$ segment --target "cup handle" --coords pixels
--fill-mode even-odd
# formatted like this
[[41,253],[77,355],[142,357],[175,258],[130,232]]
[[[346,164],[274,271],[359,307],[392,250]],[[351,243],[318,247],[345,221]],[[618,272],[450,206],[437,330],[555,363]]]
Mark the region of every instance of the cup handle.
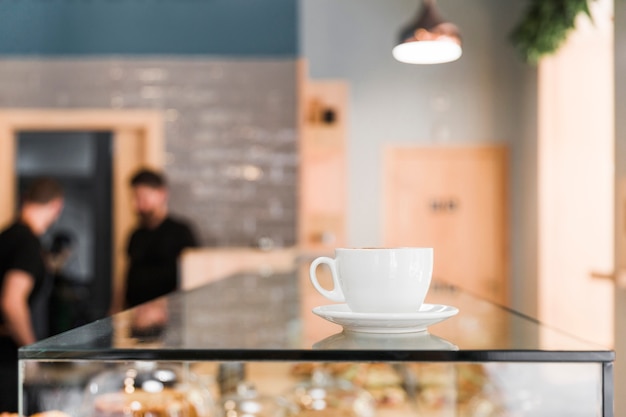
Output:
[[[312,263],[310,267],[310,278],[313,285],[317,291],[325,297],[336,302],[345,302],[345,298],[341,289],[338,278],[335,259],[327,257],[317,257]],[[334,288],[330,291],[323,288],[319,283],[316,274],[317,267],[321,264],[325,264],[330,267]]]

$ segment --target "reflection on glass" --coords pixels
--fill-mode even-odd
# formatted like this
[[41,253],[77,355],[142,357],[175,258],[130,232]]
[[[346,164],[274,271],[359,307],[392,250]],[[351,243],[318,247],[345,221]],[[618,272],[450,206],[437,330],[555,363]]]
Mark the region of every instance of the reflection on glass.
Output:
[[147,342],[158,340],[167,327],[169,318],[167,298],[159,298],[148,303],[140,305],[131,311],[130,337],[141,339]]
[[444,339],[426,332],[411,333],[403,334],[381,334],[349,332],[342,332],[330,336],[312,345],[314,349],[342,349],[407,350],[458,350],[458,346]]

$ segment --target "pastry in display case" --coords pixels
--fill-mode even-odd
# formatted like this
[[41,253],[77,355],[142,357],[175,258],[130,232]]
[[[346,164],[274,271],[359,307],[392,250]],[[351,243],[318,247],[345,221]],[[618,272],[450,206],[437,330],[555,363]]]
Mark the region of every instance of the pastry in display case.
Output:
[[185,370],[184,377],[182,368],[174,364],[166,364],[147,361],[137,361],[132,363],[114,366],[109,370],[103,371],[90,380],[86,386],[81,414],[86,417],[142,417],[146,416],[155,417],[215,417],[214,400],[208,387],[203,386],[198,377],[189,370]]
[[309,377],[299,382],[294,386],[289,394],[289,398],[297,407],[299,417],[320,417],[324,416],[335,417],[375,417],[376,401],[368,391],[352,383],[346,379],[333,375],[327,366],[315,366]]
[[314,385],[317,380],[318,385],[325,381],[328,386],[330,381],[336,385],[341,384],[367,393],[374,405],[373,408],[390,407],[406,402],[406,392],[403,386],[402,376],[393,365],[384,363],[372,363],[362,364],[346,362],[331,363],[302,363],[294,365],[291,372],[296,377],[305,379],[300,385]]
[[298,415],[298,411],[294,403],[281,396],[273,396],[261,393],[257,389],[255,385],[249,382],[241,381],[237,386],[235,391],[222,396],[217,412],[219,417],[294,417]]

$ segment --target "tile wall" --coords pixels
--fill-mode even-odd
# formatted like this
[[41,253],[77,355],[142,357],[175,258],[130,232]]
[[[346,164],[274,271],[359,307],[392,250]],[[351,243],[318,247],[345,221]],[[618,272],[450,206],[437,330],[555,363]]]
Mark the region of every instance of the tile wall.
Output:
[[165,112],[166,170],[171,186],[171,211],[188,219],[195,224],[203,245],[230,246],[258,245],[260,239],[280,247],[294,244],[296,239],[297,143],[296,120],[296,61],[292,59],[227,60],[208,58],[180,58],[160,57],[147,59],[0,59],[0,108],[74,108],[161,109]]

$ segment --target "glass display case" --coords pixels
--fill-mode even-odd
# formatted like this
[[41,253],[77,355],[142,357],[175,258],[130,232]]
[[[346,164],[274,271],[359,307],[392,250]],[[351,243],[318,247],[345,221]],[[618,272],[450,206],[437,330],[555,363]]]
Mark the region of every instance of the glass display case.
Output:
[[544,325],[527,316],[473,296],[455,287],[434,281],[425,302],[458,308],[458,313],[428,327],[426,331],[384,334],[349,332],[312,312],[312,307],[328,304],[311,289],[303,269],[292,273],[240,274],[189,291],[176,293],[20,349],[20,413],[25,416],[36,414],[79,417],[152,417],[355,416],[469,416],[484,417],[550,416],[613,417],[613,366],[614,352]]

